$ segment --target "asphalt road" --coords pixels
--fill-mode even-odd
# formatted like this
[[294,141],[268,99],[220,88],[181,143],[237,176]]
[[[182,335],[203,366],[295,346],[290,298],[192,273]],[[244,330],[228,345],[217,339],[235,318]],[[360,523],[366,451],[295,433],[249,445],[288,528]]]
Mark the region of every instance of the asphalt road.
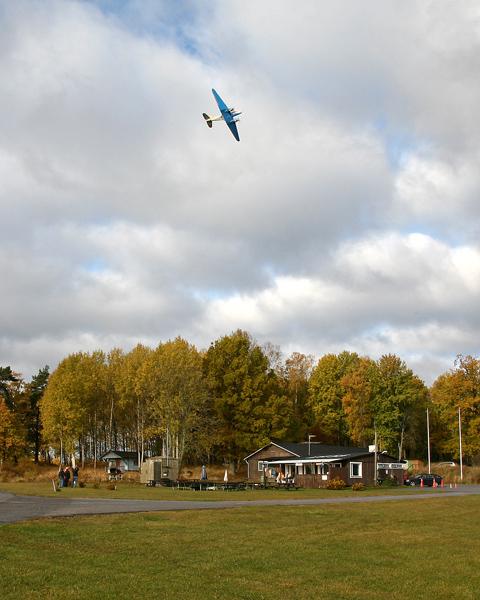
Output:
[[342,504],[372,502],[382,502],[392,500],[418,500],[436,498],[450,498],[469,495],[480,495],[480,485],[470,485],[455,489],[444,488],[433,491],[421,490],[414,494],[394,493],[388,495],[370,496],[361,493],[357,496],[338,498],[297,499],[297,498],[243,501],[239,500],[211,502],[191,501],[160,501],[117,499],[72,499],[29,496],[21,496],[8,493],[0,492],[0,524],[13,523],[33,519],[85,515],[186,510],[218,509],[259,506],[298,506],[332,504]]

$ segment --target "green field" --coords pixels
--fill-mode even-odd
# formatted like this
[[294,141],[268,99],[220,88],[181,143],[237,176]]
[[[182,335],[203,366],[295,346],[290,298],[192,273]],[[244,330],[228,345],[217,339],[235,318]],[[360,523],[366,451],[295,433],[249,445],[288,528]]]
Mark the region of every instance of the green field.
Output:
[[115,498],[153,500],[190,500],[207,501],[230,500],[250,500],[280,498],[333,498],[346,496],[424,493],[439,494],[441,490],[412,488],[403,486],[388,488],[369,488],[360,492],[354,492],[349,488],[342,490],[308,489],[290,490],[279,489],[228,491],[217,490],[213,491],[198,491],[159,487],[150,488],[138,483],[117,482],[117,490],[109,490],[106,483],[102,483],[96,490],[90,482],[85,488],[64,488],[59,492],[54,492],[52,484],[48,482],[16,482],[14,483],[0,483],[0,491],[11,492],[18,495],[32,495],[68,498]]
[[0,527],[0,577],[2,598],[88,598],[233,599],[278,600],[411,598],[420,599],[476,599],[480,597],[480,496],[339,506],[271,507],[67,518],[28,522]]

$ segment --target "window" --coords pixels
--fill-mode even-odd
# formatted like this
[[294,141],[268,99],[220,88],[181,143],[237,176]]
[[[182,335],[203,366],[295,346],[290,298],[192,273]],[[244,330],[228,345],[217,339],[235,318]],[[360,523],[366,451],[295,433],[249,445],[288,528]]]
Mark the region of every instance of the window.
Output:
[[350,477],[353,478],[361,478],[362,476],[362,463],[360,462],[350,462]]
[[268,463],[264,461],[258,461],[258,471],[262,471],[267,467]]

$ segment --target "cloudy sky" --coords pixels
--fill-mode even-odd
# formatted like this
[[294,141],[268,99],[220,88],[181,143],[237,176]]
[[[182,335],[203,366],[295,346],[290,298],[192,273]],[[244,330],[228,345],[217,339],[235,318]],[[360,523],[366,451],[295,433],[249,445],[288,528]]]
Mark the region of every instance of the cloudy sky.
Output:
[[[285,354],[298,351],[320,355],[347,349],[374,357],[395,352],[428,383],[452,365],[456,354],[480,353],[480,4],[475,0],[286,1],[56,0],[0,0],[0,363],[22,372],[27,379],[46,363],[53,367],[69,352],[119,346],[127,350],[140,341],[152,345],[180,335],[202,347],[240,327],[259,341],[279,345]],[[208,130],[201,114],[216,111],[210,88],[215,87],[229,104],[243,110],[238,144],[221,122]]]

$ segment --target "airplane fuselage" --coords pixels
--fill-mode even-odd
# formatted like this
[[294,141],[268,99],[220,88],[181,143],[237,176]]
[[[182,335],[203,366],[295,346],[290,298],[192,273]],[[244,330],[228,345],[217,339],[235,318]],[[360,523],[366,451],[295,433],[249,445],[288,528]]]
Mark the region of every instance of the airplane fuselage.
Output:
[[[238,116],[242,114],[242,111],[237,111],[236,109],[232,108],[230,109],[229,110],[230,116],[237,122],[241,119],[237,119]],[[218,121],[225,120],[224,116],[225,115],[222,114],[214,116],[209,116],[209,120],[213,122]]]

